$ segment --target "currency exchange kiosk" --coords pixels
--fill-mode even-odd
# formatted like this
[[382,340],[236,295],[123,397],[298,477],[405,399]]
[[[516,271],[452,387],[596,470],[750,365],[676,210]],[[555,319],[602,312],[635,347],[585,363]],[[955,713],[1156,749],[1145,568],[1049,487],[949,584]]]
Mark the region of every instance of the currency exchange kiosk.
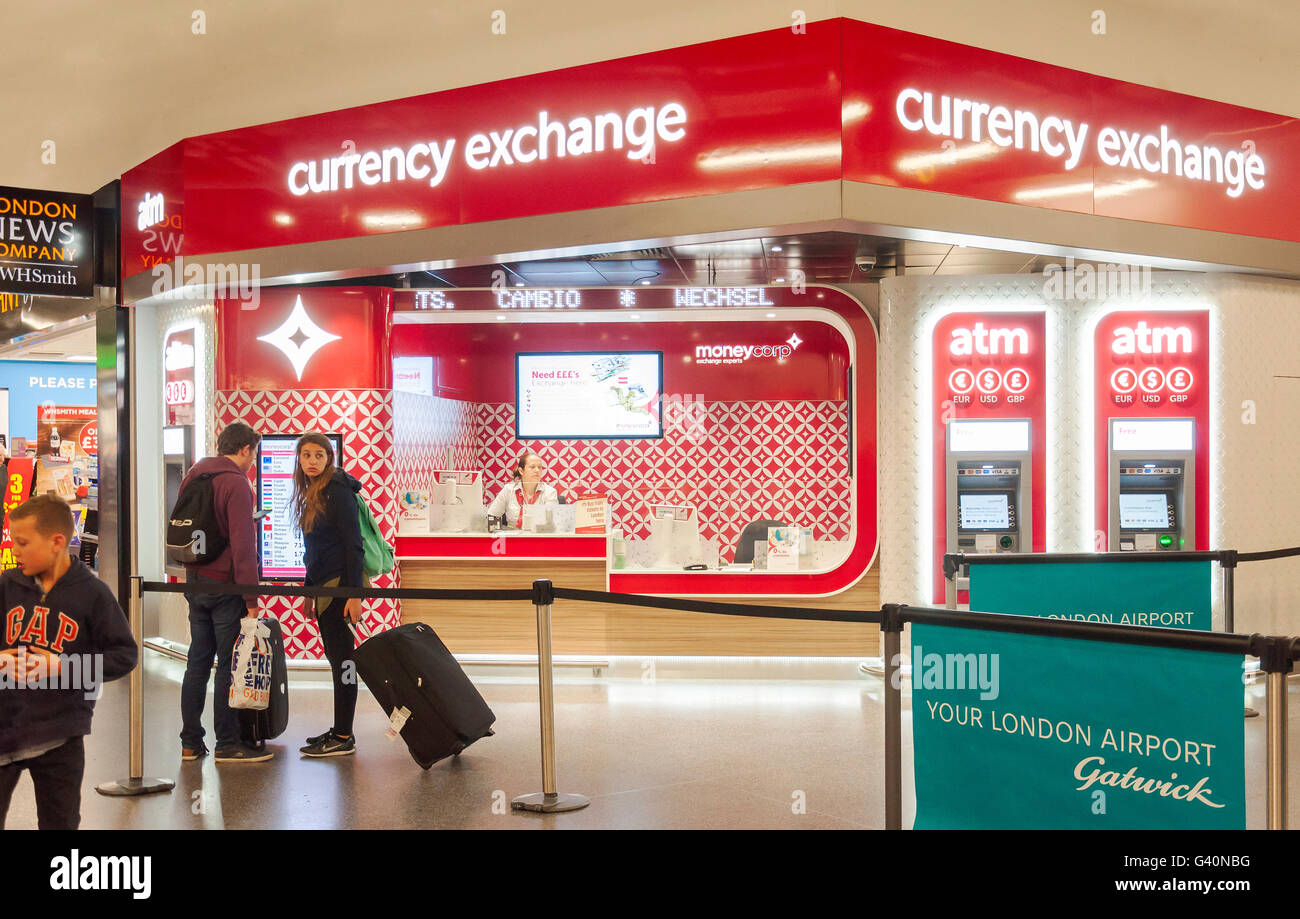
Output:
[[1032,514],[1030,505],[1032,484],[1030,421],[1026,419],[952,420],[946,427],[947,551],[951,553],[1013,553],[1032,550]]
[[1112,551],[1176,551],[1189,548],[1188,541],[1194,539],[1196,518],[1195,495],[1195,421],[1191,419],[1113,419],[1109,419],[1108,479],[1108,548]]

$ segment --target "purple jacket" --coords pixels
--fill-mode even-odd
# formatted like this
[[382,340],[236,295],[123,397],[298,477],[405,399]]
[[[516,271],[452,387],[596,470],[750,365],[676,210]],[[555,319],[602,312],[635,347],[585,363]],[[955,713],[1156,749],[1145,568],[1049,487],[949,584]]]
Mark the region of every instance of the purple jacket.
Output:
[[[253,492],[246,474],[227,456],[203,458],[190,469],[181,485],[182,491],[194,476],[207,473],[230,472],[234,475],[216,475],[211,480],[218,510],[217,517],[221,533],[228,541],[228,545],[211,564],[186,569],[203,576],[232,583],[257,584],[259,571],[256,523],[253,519],[254,507]],[[248,594],[245,598],[247,608],[256,609],[258,597]]]

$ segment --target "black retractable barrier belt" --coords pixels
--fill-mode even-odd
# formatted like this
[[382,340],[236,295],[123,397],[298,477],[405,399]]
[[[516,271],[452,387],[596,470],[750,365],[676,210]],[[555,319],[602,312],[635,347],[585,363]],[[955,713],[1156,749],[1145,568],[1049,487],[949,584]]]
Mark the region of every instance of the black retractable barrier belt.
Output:
[[1237,552],[1237,561],[1253,561],[1275,559],[1279,558],[1300,556],[1300,547],[1245,553]]
[[173,593],[213,595],[228,595],[232,594],[272,596],[418,600],[480,600],[532,601],[532,589],[501,590],[394,588],[359,588],[255,585],[242,585],[217,582],[179,583],[148,582],[142,584],[143,591]]
[[[982,564],[1030,564],[1168,561],[1220,561],[1227,550],[1200,551],[1111,552],[1085,553],[948,553],[944,557],[946,563],[950,558],[955,565]],[[1244,559],[1246,555],[1239,554],[1238,557]],[[1287,552],[1298,550],[1281,550]]]
[[727,603],[575,589],[555,587],[555,596],[573,600],[717,614],[763,618],[862,623],[880,623],[881,611],[842,611],[789,607]]
[[1029,634],[1126,644],[1163,647],[1242,655],[1258,655],[1268,637],[1256,634],[1249,635],[1203,632],[1182,629],[1124,625],[1120,624],[1044,618],[1032,616],[899,606],[902,618],[906,622],[988,631]]

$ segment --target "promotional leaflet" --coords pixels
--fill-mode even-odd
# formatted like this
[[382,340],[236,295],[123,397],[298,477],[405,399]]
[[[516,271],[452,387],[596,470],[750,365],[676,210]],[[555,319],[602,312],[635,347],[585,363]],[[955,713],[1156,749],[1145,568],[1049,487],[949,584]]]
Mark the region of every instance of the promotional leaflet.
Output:
[[609,507],[608,496],[603,494],[597,495],[586,494],[578,497],[575,503],[576,512],[575,523],[575,534],[601,534],[606,532],[606,521]]
[[800,531],[799,527],[768,527],[767,567],[769,571],[798,571],[799,541]]

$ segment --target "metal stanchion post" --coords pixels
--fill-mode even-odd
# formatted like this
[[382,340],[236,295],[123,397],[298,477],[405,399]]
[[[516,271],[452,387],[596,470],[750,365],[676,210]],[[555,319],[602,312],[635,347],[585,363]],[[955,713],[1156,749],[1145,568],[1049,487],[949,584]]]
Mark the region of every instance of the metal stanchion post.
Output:
[[[1227,550],[1222,554],[1220,561],[1222,580],[1224,619],[1224,633],[1235,633],[1235,570],[1237,563],[1237,550]],[[1244,716],[1248,718],[1258,717],[1260,713],[1255,709],[1249,706],[1244,706]]]
[[125,779],[102,783],[95,788],[101,794],[112,796],[134,796],[172,790],[175,784],[173,780],[165,778],[143,778],[144,745],[143,740],[143,643],[142,610],[143,604],[142,591],[143,577],[132,576],[129,606],[129,625],[137,646],[137,665],[129,675],[129,776]]
[[591,801],[581,794],[557,794],[554,724],[553,672],[551,637],[551,613],[554,596],[553,584],[548,580],[538,580],[533,582],[533,599],[537,615],[539,690],[543,792],[520,795],[512,800],[512,809],[549,813],[572,811],[586,807]]
[[1261,668],[1267,673],[1267,746],[1266,750],[1267,768],[1267,828],[1271,830],[1284,830],[1287,826],[1287,674],[1292,670],[1292,639],[1269,636],[1263,639],[1259,653]]
[[901,701],[901,685],[899,667],[903,623],[900,606],[896,604],[885,604],[882,608],[881,634],[885,676],[884,685],[885,719],[884,771],[885,779],[885,821],[887,830],[902,829]]

